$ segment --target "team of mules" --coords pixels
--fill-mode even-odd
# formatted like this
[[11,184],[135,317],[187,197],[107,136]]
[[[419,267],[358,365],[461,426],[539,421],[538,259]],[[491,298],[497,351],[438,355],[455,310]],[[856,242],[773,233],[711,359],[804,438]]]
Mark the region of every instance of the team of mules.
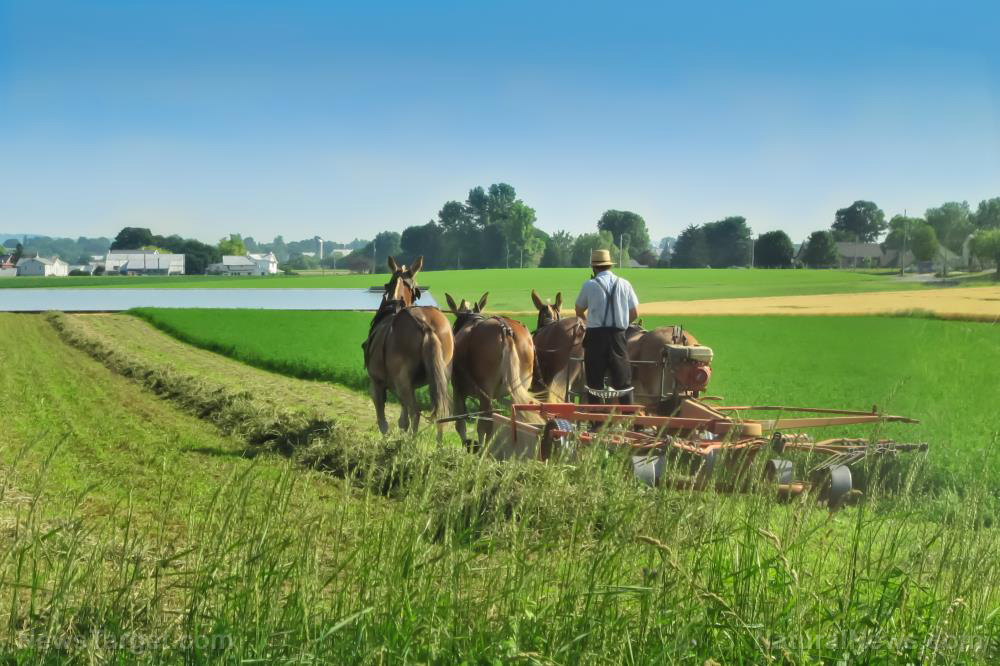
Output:
[[[414,305],[421,294],[415,278],[423,266],[423,257],[418,257],[411,266],[400,265],[391,257],[387,258],[391,276],[385,287],[381,304],[372,321],[368,338],[362,346],[380,431],[387,432],[385,405],[387,389],[397,395],[401,404],[400,429],[417,431],[420,413],[414,389],[429,385],[434,418],[448,417],[449,405],[447,385],[450,378],[454,390],[453,411],[457,417],[466,414],[466,399],[471,398],[478,402],[478,439],[481,444],[489,434],[494,401],[509,397],[515,402],[562,401],[571,386],[582,392],[580,362],[585,325],[578,317],[561,317],[562,296],[559,292],[551,304],[542,300],[533,289],[530,296],[538,312],[536,331],[532,334],[517,320],[483,313],[488,293],[470,305],[465,299],[458,302],[446,293],[448,305],[456,320],[452,327],[439,308]],[[649,362],[635,365],[632,373],[636,396],[656,396],[663,390],[661,367],[667,345],[697,345],[695,338],[678,327],[666,327],[647,332],[634,326],[626,336],[631,360]],[[456,428],[463,441],[467,441],[465,418],[455,418]]]

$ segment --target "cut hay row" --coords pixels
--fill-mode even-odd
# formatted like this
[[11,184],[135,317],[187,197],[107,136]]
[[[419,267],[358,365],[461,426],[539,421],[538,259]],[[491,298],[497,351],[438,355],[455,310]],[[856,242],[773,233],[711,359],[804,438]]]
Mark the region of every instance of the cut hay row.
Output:
[[[363,487],[397,497],[407,492],[407,483],[414,478],[432,478],[443,484],[430,495],[433,501],[450,504],[463,497],[468,501],[460,511],[460,530],[479,529],[499,517],[514,517],[523,497],[533,497],[527,488],[537,484],[549,497],[560,496],[567,502],[600,510],[606,492],[574,467],[510,466],[469,456],[456,447],[439,447],[398,434],[386,439],[370,431],[368,420],[363,425],[330,417],[313,410],[278,406],[259,393],[236,387],[224,380],[176,371],[144,356],[141,344],[121,344],[88,330],[88,317],[51,313],[46,316],[64,341],[92,356],[114,372],[135,381],[147,389],[249,444],[249,453],[273,451],[290,457],[303,466],[350,479]],[[551,527],[559,523],[563,502],[548,503],[532,507],[529,513]],[[226,360],[237,369],[241,364]],[[310,386],[302,382],[302,391]],[[163,335],[150,330],[149,335]]]

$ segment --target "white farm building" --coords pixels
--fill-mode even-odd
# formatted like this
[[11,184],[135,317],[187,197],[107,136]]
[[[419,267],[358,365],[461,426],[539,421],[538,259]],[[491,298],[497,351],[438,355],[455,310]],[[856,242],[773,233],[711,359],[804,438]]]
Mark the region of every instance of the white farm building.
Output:
[[259,270],[259,275],[274,275],[278,273],[278,262],[276,257],[272,252],[265,254],[248,254],[249,258],[256,262]]
[[272,275],[278,273],[277,260],[272,252],[267,254],[229,255],[223,256],[221,262],[209,265],[206,272],[210,274],[227,275],[258,276]]
[[105,274],[146,275],[183,275],[185,271],[185,254],[161,254],[157,251],[141,250],[113,250],[108,253],[105,259]]
[[28,258],[22,257],[17,263],[16,268],[18,276],[67,276],[69,271],[69,265],[57,257],[51,259],[42,257],[34,257]]

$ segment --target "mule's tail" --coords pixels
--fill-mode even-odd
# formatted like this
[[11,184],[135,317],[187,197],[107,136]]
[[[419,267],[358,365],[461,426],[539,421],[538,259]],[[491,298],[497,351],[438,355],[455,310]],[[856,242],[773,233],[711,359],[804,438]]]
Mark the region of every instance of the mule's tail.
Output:
[[[527,377],[521,377],[521,359],[516,347],[515,338],[510,334],[503,335],[502,370],[503,385],[507,390],[514,404],[525,404],[536,403],[537,399],[530,391],[531,377],[530,373]],[[531,422],[540,421],[535,413],[528,412],[520,415],[519,419]]]
[[450,413],[449,409],[450,399],[448,393],[449,376],[448,365],[444,359],[440,340],[435,332],[429,328],[424,331],[424,339],[422,347],[423,362],[426,370],[431,397],[434,417],[438,419],[448,417]]

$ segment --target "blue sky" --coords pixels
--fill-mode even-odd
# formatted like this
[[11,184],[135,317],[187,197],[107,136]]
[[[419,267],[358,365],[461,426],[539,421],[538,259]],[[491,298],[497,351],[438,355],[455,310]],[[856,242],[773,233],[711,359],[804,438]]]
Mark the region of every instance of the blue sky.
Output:
[[0,2],[0,232],[111,236],[127,224],[214,241],[226,233],[294,239],[316,235],[340,241],[428,221],[447,199],[463,199],[471,186],[501,181],[512,183],[546,230],[590,231],[605,208],[631,209],[644,215],[654,239],[731,214],[744,214],[757,233],[782,227],[796,240],[831,223],[834,210],[860,198],[874,200],[889,213],[916,212],[948,200],[977,201],[1000,193],[1000,2],[515,3],[149,2]]

